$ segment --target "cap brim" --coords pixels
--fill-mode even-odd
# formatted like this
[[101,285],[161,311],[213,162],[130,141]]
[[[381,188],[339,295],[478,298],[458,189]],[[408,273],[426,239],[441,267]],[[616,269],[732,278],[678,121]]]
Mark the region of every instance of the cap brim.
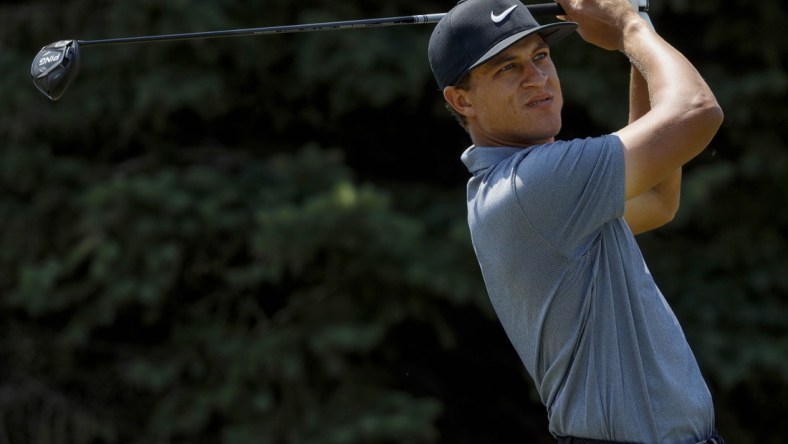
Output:
[[541,26],[517,33],[503,40],[495,45],[478,60],[468,68],[467,72],[475,68],[489,60],[510,46],[529,35],[536,34],[540,35],[548,45],[554,44],[575,31],[578,25],[573,22],[558,22]]

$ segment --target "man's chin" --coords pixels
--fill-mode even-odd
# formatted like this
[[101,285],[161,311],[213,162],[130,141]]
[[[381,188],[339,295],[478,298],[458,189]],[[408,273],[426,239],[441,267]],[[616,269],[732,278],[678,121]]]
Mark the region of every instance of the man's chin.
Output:
[[535,144],[539,144],[554,143],[562,127],[558,124],[557,128],[551,131],[547,131],[541,134],[534,138]]

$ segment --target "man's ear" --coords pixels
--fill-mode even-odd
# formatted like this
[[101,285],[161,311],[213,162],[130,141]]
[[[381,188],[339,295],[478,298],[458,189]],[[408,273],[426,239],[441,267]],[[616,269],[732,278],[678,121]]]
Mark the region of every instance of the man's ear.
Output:
[[446,101],[456,112],[466,117],[469,117],[475,114],[475,110],[468,97],[468,91],[453,86],[449,86],[443,89],[443,94]]

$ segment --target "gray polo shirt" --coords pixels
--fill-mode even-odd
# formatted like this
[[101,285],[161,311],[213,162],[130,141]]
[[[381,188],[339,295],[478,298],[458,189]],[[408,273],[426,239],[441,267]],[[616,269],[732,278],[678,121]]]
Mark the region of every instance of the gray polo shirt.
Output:
[[629,442],[691,444],[707,438],[714,431],[714,414],[711,396],[677,319],[652,278],[634,238],[624,220],[624,160],[622,143],[614,134],[605,137],[559,142],[522,149],[470,147],[461,158],[473,176],[468,183],[468,218],[474,246],[491,302],[504,328],[531,377],[547,409],[551,432],[556,436],[570,436]]

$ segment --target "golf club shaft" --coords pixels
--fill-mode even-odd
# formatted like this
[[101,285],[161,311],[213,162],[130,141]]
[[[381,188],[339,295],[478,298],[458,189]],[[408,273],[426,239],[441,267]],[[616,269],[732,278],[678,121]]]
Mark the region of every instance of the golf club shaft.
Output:
[[[290,25],[240,29],[174,34],[91,40],[77,40],[81,46],[105,45],[162,41],[168,41],[230,37],[271,34],[307,32],[356,28],[436,23],[447,14],[443,13],[428,14],[371,19],[327,22],[310,24]],[[565,13],[559,4],[553,3],[527,5],[528,10],[535,16],[561,15]]]

